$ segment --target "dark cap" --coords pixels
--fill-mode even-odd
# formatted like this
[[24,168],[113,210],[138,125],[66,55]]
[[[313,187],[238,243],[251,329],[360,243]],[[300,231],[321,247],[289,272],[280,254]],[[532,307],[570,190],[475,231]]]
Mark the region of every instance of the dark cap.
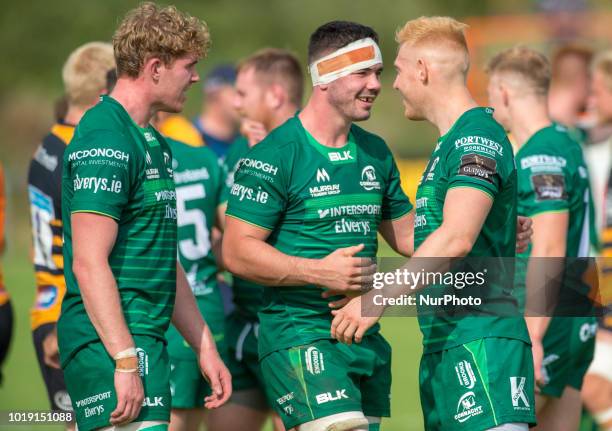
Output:
[[213,90],[219,87],[227,85],[233,86],[235,82],[236,78],[236,71],[234,66],[229,64],[224,64],[215,67],[206,77],[204,81],[203,86],[204,90],[208,91]]

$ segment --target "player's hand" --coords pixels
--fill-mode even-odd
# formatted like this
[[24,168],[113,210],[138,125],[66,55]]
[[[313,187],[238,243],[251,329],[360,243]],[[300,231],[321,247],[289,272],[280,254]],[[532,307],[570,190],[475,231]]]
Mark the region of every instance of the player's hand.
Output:
[[360,294],[372,287],[374,274],[377,268],[376,264],[373,259],[368,258],[356,257],[355,255],[364,249],[364,244],[338,249],[320,260],[317,270],[318,284],[324,286],[330,290],[329,296],[337,294],[349,295],[353,292],[352,296]]
[[533,234],[532,225],[532,219],[528,217],[518,216],[517,219],[517,223],[516,248],[516,252],[520,253],[526,251],[531,240]]
[[136,419],[140,412],[144,398],[144,392],[142,382],[138,371],[134,372],[121,372],[115,371],[114,378],[115,389],[117,396],[117,406],[110,416],[110,423],[113,425],[121,425],[129,423]]
[[[337,340],[348,345],[352,344],[353,340],[357,343],[360,343],[366,331],[379,321],[380,315],[372,317],[366,317],[362,316],[362,296],[351,299],[342,309],[332,310],[333,319],[331,326],[331,336]],[[382,307],[372,309],[374,315],[378,311],[382,312]]]
[[44,362],[47,366],[58,369],[60,368],[57,334],[55,327],[42,341],[43,355]]
[[261,141],[266,137],[268,133],[265,128],[263,124],[257,121],[246,119],[244,119],[241,124],[240,131],[241,134],[246,137],[249,145],[251,147],[255,145]]
[[535,392],[540,394],[540,388],[546,384],[542,371],[543,353],[543,346],[541,340],[532,339],[532,351],[533,361],[535,380]]
[[212,392],[210,396],[205,397],[204,401],[206,409],[213,409],[221,406],[228,400],[232,392],[232,382],[231,375],[227,368],[221,359],[215,347],[213,347],[202,351],[199,359],[200,365],[203,375],[210,385]]
[[[329,307],[333,309],[338,309],[343,307],[350,302],[351,298],[351,297],[346,296],[342,296],[341,298],[334,301],[330,301],[328,304]],[[330,291],[324,291],[321,296],[325,299],[330,298],[328,297],[336,296]]]

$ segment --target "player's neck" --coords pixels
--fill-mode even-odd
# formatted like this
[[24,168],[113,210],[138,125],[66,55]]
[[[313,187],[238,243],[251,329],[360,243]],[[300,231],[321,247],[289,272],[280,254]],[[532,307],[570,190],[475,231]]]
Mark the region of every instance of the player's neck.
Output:
[[437,96],[431,99],[430,106],[425,111],[425,118],[438,128],[440,136],[445,135],[455,123],[465,112],[478,106],[466,87],[462,85],[449,88],[438,94],[444,94],[444,97]]
[[545,101],[540,101],[539,103],[532,98],[524,98],[518,103],[512,107],[510,129],[518,148],[521,148],[535,133],[544,128],[550,126],[551,120],[548,114],[548,110]]
[[75,126],[79,123],[81,119],[84,114],[89,108],[82,108],[73,106],[69,106],[68,110],[63,120],[64,123]]
[[142,90],[142,84],[139,79],[123,78],[119,78],[110,96],[123,106],[123,107],[135,123],[141,127],[147,127],[155,112],[152,101],[149,98],[147,92]]
[[199,117],[200,124],[204,131],[212,136],[221,140],[227,141],[233,138],[235,134],[235,127],[220,110],[213,106],[210,106],[203,111]]
[[321,144],[329,147],[336,148],[344,146],[347,142],[348,133],[350,129],[351,123],[329,104],[317,97],[313,94],[304,109],[300,112],[299,117],[304,128]]
[[289,105],[291,106],[286,106],[282,108],[271,117],[269,124],[266,124],[266,129],[268,133],[274,129],[278,127],[284,123],[293,116],[298,109],[298,107],[294,105]]

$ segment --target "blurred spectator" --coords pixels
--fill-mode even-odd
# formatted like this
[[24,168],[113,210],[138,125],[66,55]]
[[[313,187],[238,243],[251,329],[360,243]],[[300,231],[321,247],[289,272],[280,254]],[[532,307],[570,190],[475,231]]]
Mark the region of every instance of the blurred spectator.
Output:
[[586,111],[590,82],[590,65],[593,55],[590,49],[582,46],[569,44],[561,46],[553,53],[551,61],[551,82],[548,102],[550,114],[553,120],[571,128],[578,127],[582,116]]
[[589,166],[592,180],[593,196],[595,204],[597,225],[600,231],[603,225],[604,211],[604,196],[611,167],[612,149],[612,50],[597,55],[593,62],[592,69],[591,100],[596,118],[596,125],[589,132],[589,143],[585,151],[586,160]]
[[[7,355],[11,340],[13,331],[13,310],[9,295],[5,288],[4,284],[2,268],[0,266],[0,386],[2,383],[2,372],[1,367]],[[0,256],[4,253],[5,245],[5,239],[4,230],[6,203],[4,177],[4,171],[0,164]]]
[[239,125],[239,117],[233,105],[235,92],[234,87],[236,76],[235,68],[230,65],[222,65],[213,69],[206,78],[203,85],[204,100],[201,114],[194,119],[194,124],[201,134],[205,145],[209,146],[220,158],[224,158],[231,144],[237,136]]
[[65,111],[38,147],[31,161],[28,176],[28,181],[33,241],[36,290],[35,303],[31,311],[31,325],[33,340],[40,368],[47,389],[51,410],[72,411],[71,401],[65,387],[63,374],[59,367],[56,327],[60,312],[62,300],[66,289],[63,267],[63,237],[61,203],[62,161],[65,148],[72,138],[76,125],[87,110],[98,102],[100,94],[105,93],[108,71],[115,68],[113,49],[109,43],[91,42],[80,47],[71,53],[63,67],[62,74],[67,105]]
[[574,40],[580,35],[584,28],[584,18],[582,14],[588,7],[587,0],[537,0],[538,7],[546,16],[548,23],[550,38],[556,41],[567,41]]

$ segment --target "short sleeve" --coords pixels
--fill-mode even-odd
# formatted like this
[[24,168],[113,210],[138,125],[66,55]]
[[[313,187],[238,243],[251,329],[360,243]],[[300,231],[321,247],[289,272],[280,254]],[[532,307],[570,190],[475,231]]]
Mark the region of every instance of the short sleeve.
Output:
[[469,187],[481,190],[494,197],[500,192],[502,183],[505,164],[513,164],[510,148],[502,145],[484,132],[475,132],[468,136],[460,136],[452,143],[452,147],[447,157],[447,164],[449,183],[449,188],[458,187]]
[[413,207],[408,198],[403,191],[401,187],[400,173],[395,162],[391,156],[391,170],[382,203],[382,220],[394,220],[399,218],[410,212]]
[[530,154],[517,159],[517,165],[519,189],[519,194],[518,198],[525,216],[531,216],[545,212],[557,212],[569,210],[567,172],[567,164],[563,158],[550,154]]
[[102,214],[119,220],[123,209],[128,202],[132,177],[136,174],[135,169],[135,154],[132,148],[121,135],[110,131],[95,131],[72,142],[67,149],[64,159],[64,165],[67,172],[66,179],[69,183],[69,187],[73,192],[70,204],[70,213],[89,212]]
[[227,202],[231,185],[228,181],[229,177],[226,164],[224,162],[220,162],[219,164],[217,184],[218,184],[217,191],[217,204],[219,205],[223,204]]
[[228,207],[226,213],[228,215],[269,230],[273,230],[286,207],[287,195],[287,185],[284,168],[280,163],[287,163],[279,155],[286,157],[276,144],[269,145],[264,141],[256,146],[244,157],[240,160],[234,174],[233,182],[228,194]]

